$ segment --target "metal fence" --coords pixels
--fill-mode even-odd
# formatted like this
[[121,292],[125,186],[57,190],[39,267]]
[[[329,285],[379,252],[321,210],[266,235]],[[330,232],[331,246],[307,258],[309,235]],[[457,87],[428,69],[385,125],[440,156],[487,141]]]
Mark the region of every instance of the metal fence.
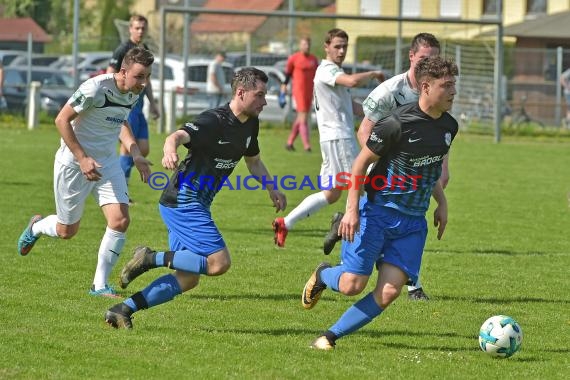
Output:
[[[375,37],[383,27],[394,20],[373,20],[362,17],[348,20],[333,14],[314,17],[307,12],[293,20],[281,11],[262,16],[239,14],[210,14],[194,10],[190,18],[190,27],[186,35],[183,30],[185,13],[167,14],[166,36],[160,36],[160,19],[150,19],[150,32],[157,56],[162,52],[182,56],[187,52],[189,57],[209,57],[218,51],[225,51],[229,62],[237,66],[251,65],[266,66],[281,62],[296,48],[299,38],[309,35],[312,39],[312,52],[320,58],[324,57],[322,45],[325,32],[334,27],[344,28],[350,35],[350,52],[345,63],[359,63],[380,66],[393,75],[399,66],[405,70],[408,66],[408,48],[411,37],[421,31],[433,32],[430,24],[420,23],[415,20],[402,20],[401,40],[389,36]],[[560,74],[565,67],[562,59],[570,53],[559,48],[545,49],[521,49],[507,44],[503,51],[504,70],[502,91],[498,94],[495,71],[497,50],[492,36],[494,25],[485,25],[492,30],[479,37],[456,39],[457,32],[468,26],[459,23],[449,23],[448,32],[434,32],[441,42],[443,55],[454,58],[460,69],[457,85],[458,92],[452,112],[464,128],[476,128],[490,133],[494,132],[494,119],[497,94],[502,98],[502,109],[498,112],[505,125],[516,126],[528,121],[538,125],[562,127],[566,108],[559,83]],[[80,36],[82,45],[89,46],[87,39],[98,37]],[[372,24],[375,33],[367,31]],[[160,73],[152,72],[157,79]]]

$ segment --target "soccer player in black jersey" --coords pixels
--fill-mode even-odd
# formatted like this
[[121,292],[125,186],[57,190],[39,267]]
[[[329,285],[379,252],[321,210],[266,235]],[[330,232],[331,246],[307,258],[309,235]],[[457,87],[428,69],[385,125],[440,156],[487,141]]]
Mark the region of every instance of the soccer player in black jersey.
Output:
[[[258,177],[266,188],[277,211],[285,210],[287,198],[269,182],[264,183],[263,178],[272,178],[261,160],[258,142],[259,122],[258,115],[266,104],[265,96],[268,78],[264,72],[254,68],[245,68],[236,73],[232,81],[232,100],[227,104],[218,108],[206,111],[199,115],[194,122],[188,122],[180,129],[166,138],[162,166],[175,171],[159,202],[160,213],[169,231],[169,250],[155,251],[147,247],[140,247],[135,250],[134,256],[124,267],[120,276],[120,284],[123,289],[139,275],[153,268],[164,267],[175,269],[174,273],[161,276],[141,291],[109,309],[105,315],[106,322],[115,327],[132,328],[131,316],[134,312],[161,304],[171,300],[176,296],[197,286],[201,275],[215,276],[224,274],[230,268],[230,255],[227,247],[211,216],[210,207],[213,199],[243,156],[251,175]],[[176,148],[182,144],[189,149],[188,155],[180,164]]]
[[[374,319],[398,297],[402,288],[410,280],[417,280],[427,233],[425,214],[428,209],[430,197],[434,197],[438,205],[434,213],[434,223],[438,228],[438,240],[443,235],[447,221],[447,203],[439,177],[442,169],[442,162],[458,130],[458,123],[449,113],[456,93],[455,80],[458,70],[454,63],[439,57],[429,57],[420,61],[415,68],[415,76],[419,84],[420,94],[418,103],[412,103],[398,108],[389,116],[378,121],[373,128],[367,142],[353,163],[351,175],[346,182],[348,189],[346,212],[341,222],[339,231],[344,241],[341,252],[342,264],[332,267],[327,263],[321,263],[313,273],[303,289],[302,300],[303,307],[307,309],[313,308],[327,287],[346,295],[357,295],[364,290],[375,265],[379,262],[379,274],[375,289],[348,309],[336,323],[314,341],[311,346],[316,349],[329,350],[334,348],[336,340],[359,329]],[[364,184],[367,196],[360,197],[360,186]],[[376,164],[367,176],[365,171],[371,163]]]

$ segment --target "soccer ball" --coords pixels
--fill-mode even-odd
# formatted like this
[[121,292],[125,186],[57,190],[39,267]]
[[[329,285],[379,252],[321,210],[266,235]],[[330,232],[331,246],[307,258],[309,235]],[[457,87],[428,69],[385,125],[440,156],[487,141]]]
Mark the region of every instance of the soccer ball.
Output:
[[523,337],[522,330],[520,326],[512,317],[501,315],[489,317],[481,326],[479,334],[479,344],[481,349],[492,357],[507,358],[515,354],[520,349]]

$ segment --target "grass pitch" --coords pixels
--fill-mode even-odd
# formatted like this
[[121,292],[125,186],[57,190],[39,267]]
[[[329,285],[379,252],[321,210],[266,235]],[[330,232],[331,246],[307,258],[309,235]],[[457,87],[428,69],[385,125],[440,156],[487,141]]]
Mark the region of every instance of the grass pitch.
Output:
[[[442,241],[436,241],[434,228],[430,230],[421,272],[426,292],[433,298],[428,302],[410,302],[403,296],[367,327],[338,341],[335,352],[319,352],[307,348],[313,338],[332,324],[358,297],[346,297],[327,290],[314,310],[304,311],[299,300],[305,282],[319,261],[338,261],[338,248],[328,258],[322,254],[322,240],[333,212],[345,209],[342,201],[299,223],[290,233],[285,250],[273,247],[271,223],[275,215],[265,191],[223,190],[215,200],[212,213],[232,253],[233,266],[227,274],[214,278],[203,277],[199,287],[164,305],[135,314],[133,331],[110,329],[103,321],[103,313],[115,301],[87,296],[96,263],[98,245],[105,228],[103,217],[91,198],[88,202],[79,234],[69,242],[42,237],[27,258],[17,256],[16,241],[32,213],[50,214],[54,211],[52,187],[53,156],[59,141],[53,125],[29,133],[23,126],[0,127],[0,158],[3,163],[0,193],[2,217],[0,304],[0,378],[93,379],[107,378],[288,379],[316,378],[339,379],[471,379],[490,378],[513,379],[564,379],[570,372],[570,303],[568,273],[570,265],[569,213],[567,197],[570,179],[569,142],[506,138],[502,144],[493,144],[488,137],[459,134],[451,152],[451,183],[446,191],[449,205],[449,224]],[[156,206],[160,193],[133,179],[130,192],[136,203],[131,209],[132,220],[125,249],[116,268],[115,276],[138,244],[166,249],[167,235]],[[313,132],[313,154],[283,150],[287,129],[265,128],[261,134],[262,158],[273,175],[317,176],[320,164],[317,135]],[[481,323],[495,313],[513,316],[522,326],[524,337],[521,351],[507,360],[489,358],[478,348],[477,335]],[[122,295],[128,296],[168,270],[156,269],[136,279]],[[151,159],[159,172],[164,135],[151,135]],[[312,190],[288,190],[289,212]],[[242,162],[234,174],[248,174]],[[433,208],[427,216],[431,225]]]

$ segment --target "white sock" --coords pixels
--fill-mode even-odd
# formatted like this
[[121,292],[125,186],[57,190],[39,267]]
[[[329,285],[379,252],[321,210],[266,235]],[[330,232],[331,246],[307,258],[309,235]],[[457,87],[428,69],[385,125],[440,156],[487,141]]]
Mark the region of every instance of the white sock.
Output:
[[294,209],[284,218],[286,228],[289,230],[300,220],[304,219],[312,215],[321,209],[329,204],[326,199],[324,192],[317,192],[319,193],[312,194],[308,196]]
[[37,222],[32,225],[32,232],[35,237],[41,234],[46,235],[52,237],[58,237],[56,229],[57,223],[57,215],[50,215]]
[[422,288],[422,286],[420,282],[419,277],[418,280],[414,283],[412,285],[408,285],[408,291],[410,292],[420,288]]
[[126,238],[126,233],[115,231],[107,227],[104,235],[102,239],[98,254],[98,261],[93,283],[95,291],[104,288],[108,282],[109,276],[124,246]]

